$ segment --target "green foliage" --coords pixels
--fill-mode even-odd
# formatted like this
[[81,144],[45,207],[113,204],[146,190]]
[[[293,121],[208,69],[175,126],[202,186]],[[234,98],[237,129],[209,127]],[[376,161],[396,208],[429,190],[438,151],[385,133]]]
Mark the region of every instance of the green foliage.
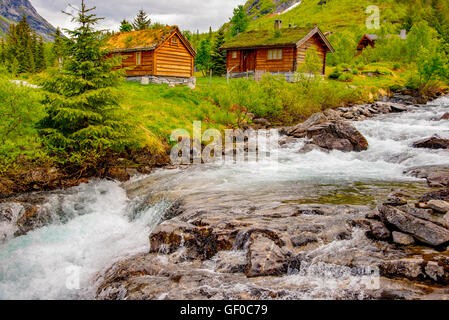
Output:
[[426,84],[433,80],[449,80],[449,75],[448,60],[447,56],[436,47],[430,48],[421,47],[418,53],[417,58],[417,67],[420,80],[422,84]]
[[120,32],[129,32],[133,30],[133,25],[129,23],[125,18],[124,20],[122,20],[120,27]]
[[68,153],[71,157],[70,161],[95,154],[101,157],[109,150],[122,151],[127,147],[135,145],[135,137],[133,133],[131,124],[119,106],[120,96],[116,88],[122,81],[122,71],[112,71],[119,62],[115,59],[105,59],[106,52],[102,50],[104,43],[101,32],[93,29],[100,19],[88,9],[83,0],[77,16],[73,16],[73,20],[80,25],[76,30],[66,30],[70,37],[66,44],[67,54],[66,60],[62,69],[53,71],[43,84],[46,91],[44,100],[47,116],[40,122],[41,134],[45,144],[50,150],[59,154],[61,159],[66,159]]
[[205,74],[208,73],[212,66],[212,57],[211,50],[212,52],[211,44],[209,39],[204,39],[206,40],[201,41],[200,45],[197,51],[197,54],[195,60],[196,65],[199,70],[203,72],[203,75],[207,75]]
[[3,76],[0,75],[0,113],[2,116],[2,124],[0,127],[0,173],[8,168],[20,157],[35,157],[41,152],[39,149],[40,145],[40,141],[34,124],[43,117],[44,113],[43,107],[40,103],[40,95],[37,90],[14,84],[9,81]]
[[226,74],[226,60],[225,51],[219,49],[224,45],[225,41],[225,34],[223,30],[219,30],[219,31],[216,38],[213,50],[211,60],[211,64],[213,72],[216,75],[222,75]]
[[353,60],[356,53],[357,41],[357,36],[355,33],[348,31],[339,32],[334,34],[330,36],[330,41],[335,50],[335,53],[329,54],[328,59],[328,65],[335,66],[342,63],[349,63]]
[[21,73],[31,73],[40,72],[46,68],[46,60],[43,40],[38,38],[32,30],[27,22],[26,16],[17,25],[11,24],[10,27],[6,43],[2,49],[2,58],[7,66],[10,73],[15,75]]
[[148,16],[148,15],[145,11],[141,9],[138,13],[133,23],[134,30],[138,31],[139,30],[145,30],[150,28],[151,24],[151,20]]
[[235,37],[238,33],[242,33],[245,32],[248,28],[250,21],[250,20],[243,5],[239,5],[234,11],[233,16],[230,21],[232,25],[231,30],[231,35]]

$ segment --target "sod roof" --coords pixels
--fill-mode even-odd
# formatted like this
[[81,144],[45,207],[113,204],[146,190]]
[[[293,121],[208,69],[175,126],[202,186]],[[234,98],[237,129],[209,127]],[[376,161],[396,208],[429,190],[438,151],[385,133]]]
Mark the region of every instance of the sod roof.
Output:
[[222,50],[253,48],[262,47],[285,46],[299,45],[310,37],[317,33],[321,36],[328,46],[331,52],[334,50],[324,35],[318,27],[313,28],[307,27],[302,28],[294,27],[289,28],[283,28],[276,31],[274,30],[259,30],[242,33],[228,41],[222,46]]
[[148,50],[154,50],[176,31],[183,39],[188,47],[194,52],[187,40],[183,36],[177,26],[165,26],[146,30],[126,32],[121,32],[114,35],[108,40],[105,46],[105,49],[111,52],[124,52]]

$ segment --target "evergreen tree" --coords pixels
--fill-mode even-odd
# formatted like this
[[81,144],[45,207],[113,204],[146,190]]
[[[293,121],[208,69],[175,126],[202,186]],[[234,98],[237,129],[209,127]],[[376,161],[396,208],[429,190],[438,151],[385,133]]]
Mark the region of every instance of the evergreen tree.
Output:
[[87,8],[84,0],[82,0],[81,7],[76,16],[71,16],[78,26],[75,30],[65,30],[69,37],[66,41],[67,54],[63,68],[55,71],[43,85],[46,92],[45,102],[47,116],[40,122],[41,134],[46,146],[51,150],[60,152],[61,160],[67,157],[63,150],[70,155],[69,161],[78,164],[84,164],[86,160],[99,159],[109,150],[120,151],[131,145],[133,140],[129,125],[122,111],[119,107],[119,93],[116,87],[120,84],[123,78],[121,70],[113,70],[120,63],[117,58],[105,58],[107,53],[103,49],[102,32],[94,29],[100,19],[93,12],[95,8]]
[[57,28],[54,41],[52,48],[53,61],[57,66],[62,67],[64,56],[64,39],[62,35],[61,30]]
[[226,56],[224,51],[219,49],[224,45],[225,41],[225,34],[223,30],[224,29],[220,29],[217,35],[212,55],[212,69],[214,74],[217,75],[221,75],[226,74]]
[[120,30],[120,32],[129,32],[133,30],[133,25],[131,25],[128,21],[124,19],[121,23]]
[[234,14],[230,21],[231,21],[232,26],[231,31],[232,36],[236,36],[238,33],[242,33],[246,31],[249,25],[250,21],[250,20],[243,5],[239,5],[235,10],[234,8]]
[[151,20],[148,16],[148,15],[145,11],[141,9],[134,20],[133,25],[133,26],[136,31],[141,30],[145,30],[150,28],[151,24]]
[[203,75],[206,75],[209,71],[212,65],[211,46],[209,39],[208,39],[201,41],[197,54],[195,61],[198,69],[203,72]]
[[36,66],[36,70],[37,72],[41,72],[46,69],[47,65],[45,51],[45,45],[42,37],[41,36],[39,40],[36,44],[35,62]]

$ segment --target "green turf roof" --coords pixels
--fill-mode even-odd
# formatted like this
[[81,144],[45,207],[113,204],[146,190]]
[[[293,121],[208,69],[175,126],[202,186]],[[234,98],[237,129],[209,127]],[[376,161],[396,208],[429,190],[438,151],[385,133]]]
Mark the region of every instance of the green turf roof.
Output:
[[276,45],[293,45],[297,43],[309,34],[314,28],[306,27],[308,28],[297,28],[293,27],[291,28],[283,28],[277,31],[273,30],[269,30],[251,31],[242,33],[228,41],[223,45],[222,49],[244,48],[257,47],[271,46]]

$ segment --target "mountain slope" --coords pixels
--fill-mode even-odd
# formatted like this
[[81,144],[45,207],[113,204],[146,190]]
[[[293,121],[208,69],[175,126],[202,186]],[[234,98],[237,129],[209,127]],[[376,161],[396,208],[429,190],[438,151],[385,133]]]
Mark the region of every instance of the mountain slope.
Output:
[[290,24],[292,25],[303,26],[316,24],[324,31],[348,28],[355,26],[363,28],[366,20],[369,16],[366,12],[367,7],[371,5],[377,5],[381,11],[381,22],[398,22],[405,16],[408,6],[407,1],[389,0],[308,0],[297,1],[276,0],[249,0],[245,5],[249,16],[252,18],[250,29],[264,28],[271,28],[275,19],[282,19],[285,26]]
[[46,40],[52,40],[56,29],[49,23],[45,19],[40,16],[29,0],[0,0],[0,37],[4,36],[8,31],[10,23],[17,23],[24,16],[26,16],[31,27],[38,35],[42,36]]

